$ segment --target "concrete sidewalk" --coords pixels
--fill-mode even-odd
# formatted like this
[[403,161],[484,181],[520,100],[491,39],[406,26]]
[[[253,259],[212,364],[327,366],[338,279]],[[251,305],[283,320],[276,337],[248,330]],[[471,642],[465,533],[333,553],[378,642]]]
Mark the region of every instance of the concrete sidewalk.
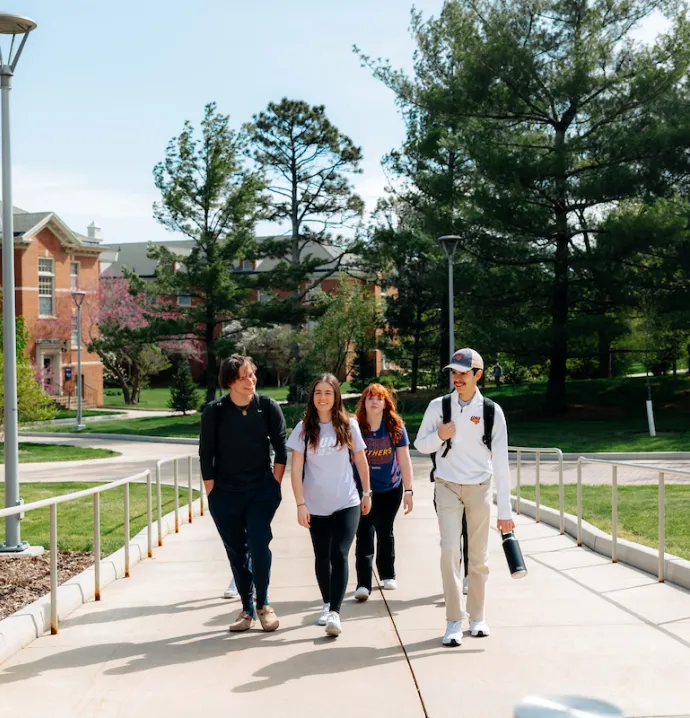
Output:
[[320,605],[308,533],[297,525],[289,484],[284,485],[284,501],[274,524],[272,602],[281,620],[281,629],[270,635],[257,630],[230,636],[226,627],[240,605],[218,598],[229,580],[227,561],[209,516],[185,527],[148,560],[134,566],[132,579],[118,581],[105,589],[102,602],[85,605],[62,624],[59,636],[44,636],[0,666],[0,714],[28,717],[189,715],[326,716],[353,718],[369,711],[385,718],[509,718],[518,699],[533,693],[587,695],[617,703],[629,717],[690,716],[690,594],[578,547],[551,529],[520,516],[518,532],[531,574],[522,582],[510,579],[496,532],[492,530],[488,611],[493,633],[486,640],[467,637],[461,649],[445,649],[439,644],[445,625],[438,560],[438,538],[430,483],[417,481],[414,513],[397,521],[398,592],[375,593],[366,604],[354,604],[350,593],[343,607],[343,635],[331,640],[314,624]]

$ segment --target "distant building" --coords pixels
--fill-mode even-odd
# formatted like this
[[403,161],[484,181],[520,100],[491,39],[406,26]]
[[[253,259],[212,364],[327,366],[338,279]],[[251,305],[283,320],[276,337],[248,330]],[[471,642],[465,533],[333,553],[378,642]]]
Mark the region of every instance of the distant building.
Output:
[[[82,344],[95,332],[95,319],[98,315],[98,291],[100,271],[100,258],[104,252],[100,229],[93,221],[84,235],[74,231],[54,212],[28,212],[15,207],[13,211],[16,315],[24,318],[30,336],[26,351],[46,392],[52,395],[59,403],[76,405],[77,345],[76,307],[71,294],[76,287],[86,292],[82,310]],[[82,387],[85,404],[98,405],[103,403],[103,367],[97,354],[88,353],[82,346]],[[0,267],[2,262],[2,253],[0,249]]]

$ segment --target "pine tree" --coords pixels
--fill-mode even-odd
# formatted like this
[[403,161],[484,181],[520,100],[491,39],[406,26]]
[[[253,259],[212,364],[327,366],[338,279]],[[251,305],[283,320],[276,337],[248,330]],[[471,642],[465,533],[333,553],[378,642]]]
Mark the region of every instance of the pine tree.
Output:
[[174,385],[170,388],[170,397],[168,406],[171,410],[181,412],[184,416],[189,411],[198,408],[199,400],[195,383],[191,375],[188,362],[184,360],[180,360],[178,364]]

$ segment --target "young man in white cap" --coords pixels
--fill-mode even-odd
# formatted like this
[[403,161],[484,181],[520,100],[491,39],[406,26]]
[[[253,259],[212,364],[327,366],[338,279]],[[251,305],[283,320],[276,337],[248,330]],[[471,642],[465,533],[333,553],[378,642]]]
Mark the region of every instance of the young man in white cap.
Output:
[[[492,498],[491,477],[495,478],[498,508],[498,528],[500,532],[510,532],[514,527],[510,503],[510,480],[506,420],[499,406],[493,404],[493,426],[489,437],[485,437],[485,400],[477,386],[485,368],[482,358],[474,349],[464,348],[455,352],[445,369],[451,370],[455,391],[451,394],[446,416],[451,420],[444,423],[443,398],[434,399],[427,408],[414,445],[424,454],[436,454],[435,497],[441,542],[441,571],[446,610],[447,627],[442,642],[444,646],[459,646],[462,642],[462,625],[464,617],[469,614],[470,634],[476,637],[488,636],[490,632],[485,613],[485,592],[488,575],[488,544]],[[469,583],[466,614],[462,589],[461,558],[461,537],[463,513],[467,517],[469,553]]]

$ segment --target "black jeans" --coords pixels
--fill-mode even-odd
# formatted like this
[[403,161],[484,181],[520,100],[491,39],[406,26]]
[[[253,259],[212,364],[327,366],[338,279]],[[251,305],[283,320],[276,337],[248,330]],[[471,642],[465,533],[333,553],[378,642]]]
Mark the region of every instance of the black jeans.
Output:
[[254,587],[256,587],[256,608],[260,609],[267,605],[272,556],[269,545],[273,537],[271,523],[282,497],[280,484],[273,478],[268,478],[258,486],[247,491],[229,491],[219,487],[212,490],[208,498],[209,508],[228,555],[244,609],[249,615],[254,615]]
[[310,525],[310,533],[315,555],[315,569],[317,580],[324,604],[329,604],[331,611],[340,612],[346,589],[349,576],[348,555],[356,534],[362,507],[358,505],[335,512],[329,516],[311,516]]
[[395,519],[401,503],[403,492],[403,486],[401,481],[396,488],[389,491],[374,493],[372,499],[372,508],[369,514],[361,517],[357,533],[356,558],[357,586],[366,588],[371,591],[375,544],[374,539],[376,535],[376,567],[381,580],[395,578],[395,544],[393,528]]

